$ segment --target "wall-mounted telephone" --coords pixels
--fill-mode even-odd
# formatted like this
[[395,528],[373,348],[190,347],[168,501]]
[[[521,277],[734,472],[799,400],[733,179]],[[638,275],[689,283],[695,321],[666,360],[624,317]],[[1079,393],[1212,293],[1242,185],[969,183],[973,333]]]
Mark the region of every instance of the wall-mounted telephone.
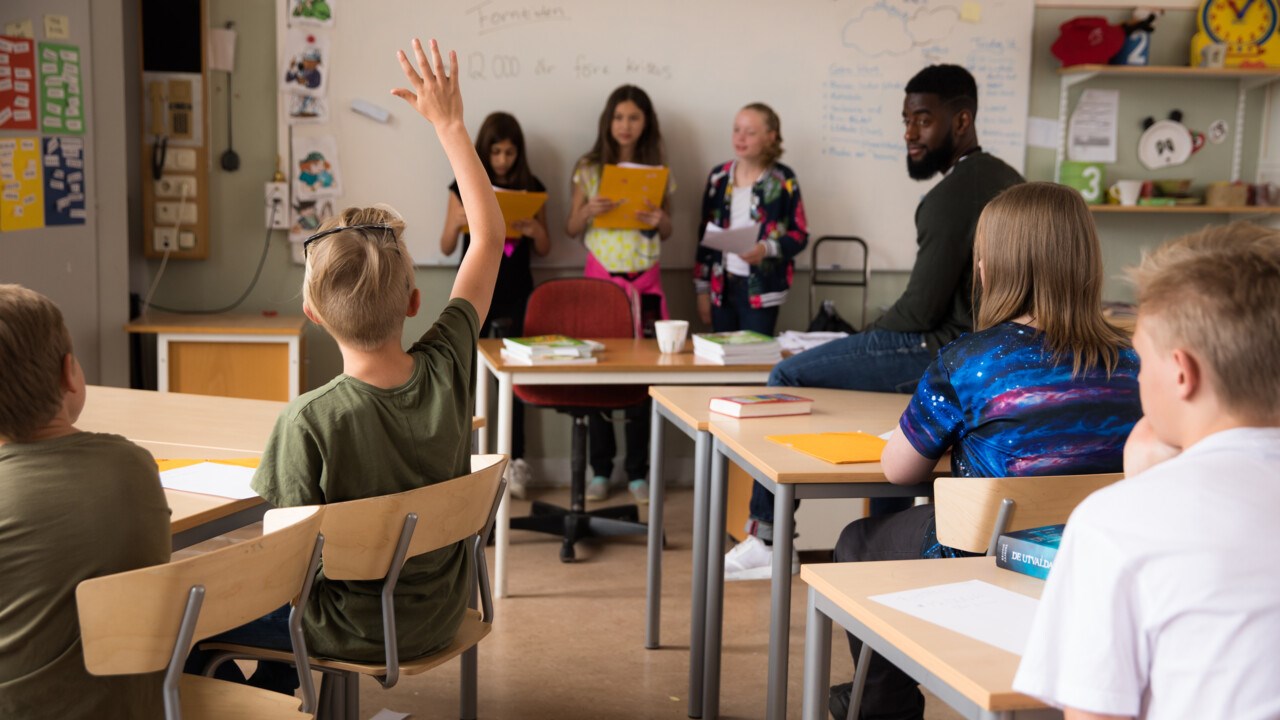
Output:
[[209,166],[207,88],[205,61],[205,0],[142,0],[143,91],[143,167],[149,171],[143,184],[144,256],[155,258],[167,255],[174,259],[205,259],[209,251]]

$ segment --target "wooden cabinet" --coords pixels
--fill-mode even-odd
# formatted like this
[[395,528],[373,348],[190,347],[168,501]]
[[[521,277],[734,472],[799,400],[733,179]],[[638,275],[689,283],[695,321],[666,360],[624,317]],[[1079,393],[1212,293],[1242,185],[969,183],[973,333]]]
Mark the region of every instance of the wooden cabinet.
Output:
[[157,390],[240,398],[288,401],[300,395],[303,379],[303,330],[307,321],[300,316],[222,315],[202,316],[151,313],[125,326],[127,332],[155,334],[157,338]]

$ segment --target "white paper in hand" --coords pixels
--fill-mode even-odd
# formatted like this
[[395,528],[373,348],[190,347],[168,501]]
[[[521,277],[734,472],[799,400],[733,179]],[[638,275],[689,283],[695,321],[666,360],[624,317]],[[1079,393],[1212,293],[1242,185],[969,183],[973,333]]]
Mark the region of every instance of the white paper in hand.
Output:
[[708,222],[706,226],[702,244],[709,248],[741,255],[751,251],[758,241],[761,226],[757,223],[725,229]]
[[163,488],[236,499],[254,498],[259,495],[249,486],[256,469],[247,467],[207,462],[203,462],[192,465],[164,471],[159,474]]

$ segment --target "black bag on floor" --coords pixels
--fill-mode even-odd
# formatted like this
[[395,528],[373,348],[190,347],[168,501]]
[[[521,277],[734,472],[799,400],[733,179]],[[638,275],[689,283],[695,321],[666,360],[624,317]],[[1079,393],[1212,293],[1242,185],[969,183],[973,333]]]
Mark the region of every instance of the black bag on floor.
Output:
[[854,334],[858,331],[837,313],[833,300],[824,300],[819,310],[807,328],[807,332],[844,332]]

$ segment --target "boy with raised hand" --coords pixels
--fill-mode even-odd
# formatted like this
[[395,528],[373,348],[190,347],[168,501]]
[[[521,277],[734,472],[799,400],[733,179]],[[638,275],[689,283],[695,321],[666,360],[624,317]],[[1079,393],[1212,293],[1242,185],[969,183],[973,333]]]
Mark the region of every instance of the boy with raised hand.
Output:
[[127,718],[160,717],[163,712],[161,694],[162,674],[97,677],[85,670],[74,591],[80,581],[167,562],[170,556],[170,514],[152,456],[120,436],[78,431],[74,426],[86,402],[85,381],[61,313],[53,301],[25,287],[0,284],[0,577],[0,718]]
[[1280,711],[1280,561],[1274,550],[1280,543],[1280,363],[1280,234],[1243,224],[1206,229],[1157,250],[1135,271],[1140,306],[1134,345],[1141,359],[1140,385],[1145,417],[1135,428],[1126,447],[1126,480],[1090,495],[1072,514],[1013,686],[1016,690],[1065,708],[1066,718],[1278,718]]
[[[419,41],[413,40],[416,69],[402,51],[397,55],[410,87],[393,90],[433,125],[457,179],[473,242],[458,271],[449,302],[436,321],[406,353],[401,344],[404,321],[420,310],[412,260],[402,238],[405,222],[390,207],[350,208],[322,225],[304,244],[303,311],[335,339],[343,356],[343,375],[289,403],[278,420],[251,485],[274,506],[323,504],[397,493],[468,474],[477,341],[480,321],[488,311],[503,250],[505,227],[493,190],[464,125],[456,55],[451,53],[448,74],[434,39],[429,60]],[[435,652],[452,642],[470,597],[470,559],[462,543],[407,560],[395,589],[399,653],[407,659]],[[308,651],[317,656],[362,661],[381,661],[384,657],[379,582],[328,581],[321,572],[315,581],[304,621]],[[233,631],[235,642],[287,650],[284,613],[277,613]],[[264,671],[262,662],[251,684],[287,691],[298,682],[292,672]]]

